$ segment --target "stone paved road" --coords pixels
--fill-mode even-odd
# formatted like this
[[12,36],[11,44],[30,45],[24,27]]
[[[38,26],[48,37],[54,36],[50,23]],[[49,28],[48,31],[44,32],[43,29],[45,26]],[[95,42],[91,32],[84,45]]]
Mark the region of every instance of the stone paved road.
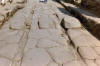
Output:
[[[84,29],[79,20],[74,17],[68,12],[59,4],[54,1],[50,0],[46,3],[42,3],[37,0],[27,0],[23,9],[18,10],[13,16],[8,19],[8,21],[5,21],[0,30],[0,66],[99,66],[100,62],[99,58],[100,58],[99,53],[100,55],[100,48],[99,46],[100,42],[94,38],[91,34]],[[90,39],[90,43],[89,41],[85,39]],[[74,49],[73,44],[75,44],[75,48]],[[95,44],[93,41],[94,39],[96,43]],[[64,23],[63,27],[62,24],[62,23]],[[68,31],[65,30],[67,29]],[[95,47],[95,52],[94,50]],[[85,51],[88,50],[87,52]],[[93,42],[94,44],[93,46]]]

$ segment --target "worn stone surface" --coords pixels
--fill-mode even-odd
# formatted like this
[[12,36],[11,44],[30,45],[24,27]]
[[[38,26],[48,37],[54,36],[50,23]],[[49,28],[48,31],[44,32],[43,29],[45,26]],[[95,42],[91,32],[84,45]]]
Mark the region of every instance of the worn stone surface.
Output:
[[0,65],[3,66],[11,66],[12,62],[9,60],[5,58],[0,58]]
[[48,47],[52,47],[59,46],[59,44],[55,43],[57,42],[52,41],[49,39],[40,39],[38,42],[37,46],[40,47],[47,48]]
[[[2,25],[0,29],[0,66],[97,66],[95,65],[100,66],[99,64],[100,54],[99,50],[100,44],[99,40],[98,40],[94,37],[82,26],[80,21],[69,13],[69,12],[65,10],[63,6],[60,5],[60,4],[53,0],[48,0],[48,2],[43,3],[38,0],[15,0],[11,3],[7,2],[5,5],[5,6],[0,5],[0,25]],[[61,25],[63,17],[65,24],[63,25],[62,24]],[[65,25],[66,30],[65,28],[64,30],[64,26]]]
[[71,16],[67,16],[64,18],[64,22],[65,28],[80,28],[81,26],[80,22],[78,22],[80,21],[75,18]]
[[92,47],[79,47],[79,52],[83,58],[88,59],[96,59],[98,56],[95,51],[94,51]]
[[100,65],[100,58],[98,61],[98,59],[95,61],[98,66]]
[[97,64],[93,61],[95,60],[85,60],[88,66],[97,66]]
[[47,65],[50,66],[58,66],[58,64],[54,62],[51,62]]
[[20,66],[46,66],[48,64],[51,59],[45,50],[40,48],[37,48],[30,50],[24,55],[22,65]]
[[[7,46],[2,48],[0,51],[0,55],[7,57],[11,59],[13,59],[13,58],[16,54],[18,52],[18,48],[19,49],[17,44],[9,44],[11,45],[7,45]],[[8,51],[8,49],[9,49],[9,50]]]
[[[6,2],[5,6],[0,5],[0,15],[4,16],[1,18],[0,16],[0,25],[1,27],[4,22],[5,21],[9,19],[15,12],[24,7],[24,3],[21,3],[19,6],[18,0],[14,1],[13,0],[11,4],[8,2]],[[25,0],[22,1],[24,2]],[[21,1],[23,0],[19,0]]]
[[[99,41],[88,32],[84,29],[70,29],[69,28],[68,33],[70,36],[76,47],[77,46],[100,46],[100,41]],[[76,40],[76,38],[77,38],[77,39]]]
[[[51,48],[48,50],[49,52],[53,57],[56,62],[61,64],[67,62],[71,61],[75,59],[73,54],[72,54],[68,48],[69,47],[53,47],[55,48]],[[57,50],[57,51],[56,52],[56,50]]]
[[100,47],[94,47],[95,50],[98,55],[100,55]]
[[63,66],[85,66],[85,64],[81,61],[71,61],[71,62],[63,64]]

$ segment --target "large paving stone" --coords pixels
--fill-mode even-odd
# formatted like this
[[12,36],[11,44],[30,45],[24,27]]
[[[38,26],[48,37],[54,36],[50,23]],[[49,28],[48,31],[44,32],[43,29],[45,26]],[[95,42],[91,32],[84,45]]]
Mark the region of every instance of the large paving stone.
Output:
[[61,64],[71,61],[75,59],[74,55],[70,49],[71,48],[65,47],[55,47],[48,49],[48,51],[56,62],[60,64]]
[[22,10],[18,12],[14,15],[14,17],[10,19],[10,28],[15,29],[20,29],[25,28],[25,23],[24,25],[25,21],[25,18],[23,14],[23,10]]
[[80,21],[74,17],[66,15],[64,19],[64,24],[65,28],[78,28],[82,27]]
[[49,63],[48,66],[58,66],[58,64],[52,61],[52,62]]
[[8,45],[0,49],[0,55],[7,57],[11,59],[13,59],[16,54],[17,53],[19,49],[17,44],[11,44],[9,45]]
[[[99,41],[88,32],[84,29],[80,29],[82,28],[78,29],[70,29],[69,28],[68,33],[71,38],[71,39],[74,43],[76,47],[79,46],[100,46],[100,41]],[[77,38],[77,39],[76,40],[76,38]]]
[[94,62],[99,66],[100,66],[100,59],[98,59]]
[[81,56],[85,59],[96,59],[98,56],[92,47],[79,47],[79,50],[78,50]]
[[44,48],[51,47],[59,46],[59,44],[55,42],[50,40],[51,39],[44,38],[46,39],[40,39],[38,42],[37,46],[40,47]]
[[26,53],[25,54],[23,58],[21,66],[47,66],[47,65],[51,59],[45,50],[40,48],[37,48],[33,49],[29,51]]
[[47,30],[45,29],[40,29],[42,30],[30,31],[29,36],[31,38],[37,39],[44,38],[48,38],[50,36]]
[[31,49],[35,48],[38,42],[38,40],[29,38],[27,42],[27,44],[25,48],[25,51],[27,51]]
[[76,61],[72,61],[68,63],[63,64],[63,66],[87,66],[81,61],[80,61],[74,60]]
[[[1,31],[0,34],[1,37],[0,40],[3,40],[8,44],[18,43],[23,35],[24,32],[22,31],[16,31],[4,30],[5,31]],[[8,32],[6,33],[4,35],[4,32]],[[12,42],[12,40],[13,40],[13,41]]]
[[0,48],[2,48],[6,46],[7,44],[7,42],[5,41],[0,41]]
[[9,60],[5,58],[2,58],[1,56],[0,61],[0,66],[11,66],[12,62]]
[[50,20],[49,15],[42,15],[39,20],[39,25],[40,29],[44,29],[55,28],[56,26],[55,27],[55,23],[51,18]]
[[93,61],[95,60],[85,60],[85,62],[86,62],[88,66],[99,66]]
[[60,44],[61,45],[67,45],[69,41],[69,40],[68,36],[64,34],[62,30],[54,29],[50,29],[49,31],[48,29],[49,35],[50,33],[49,39],[51,39],[51,40],[56,42]]
[[100,47],[94,47],[95,50],[98,55],[100,55]]

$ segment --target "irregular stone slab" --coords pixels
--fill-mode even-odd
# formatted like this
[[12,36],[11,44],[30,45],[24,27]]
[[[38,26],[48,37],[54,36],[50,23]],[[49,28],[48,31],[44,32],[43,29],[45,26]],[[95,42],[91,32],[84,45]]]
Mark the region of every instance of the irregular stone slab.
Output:
[[7,37],[11,37],[16,35],[18,31],[15,31],[3,30],[3,28],[0,32],[1,39],[0,37],[1,41],[2,40],[6,39],[5,40],[9,38]]
[[99,66],[93,61],[95,60],[85,60],[88,66]]
[[[16,31],[4,30],[6,31],[1,32],[3,31],[0,32],[1,40],[3,40],[8,44],[13,44],[14,42],[14,44],[19,42],[21,38],[22,37],[24,32],[22,31]],[[4,32],[7,32],[5,35]],[[13,40],[13,41],[12,42],[12,40]]]
[[42,30],[30,31],[29,36],[31,38],[37,39],[44,38],[48,38],[50,36],[47,30],[45,29],[40,29]]
[[7,42],[3,40],[1,40],[0,43],[0,49],[6,46],[7,44]]
[[71,48],[65,47],[54,47],[49,49],[48,50],[48,51],[56,62],[61,64],[74,60],[75,58],[71,50],[69,49]]
[[29,38],[27,44],[25,48],[25,51],[27,51],[31,49],[35,48],[35,47],[37,44],[38,40]]
[[[100,46],[100,41],[98,40],[94,37],[88,32],[84,29],[78,28],[80,29],[70,29],[69,28],[68,33],[71,38],[71,39],[74,43],[76,47],[81,46]],[[77,39],[76,40],[76,38],[77,38]]]
[[40,47],[44,48],[51,47],[59,46],[59,44],[55,43],[57,42],[51,41],[52,40],[45,38],[47,39],[40,39],[38,42],[37,46]]
[[98,59],[94,62],[99,66],[100,66],[100,59]]
[[48,15],[42,15],[39,20],[39,25],[40,29],[44,29],[55,28],[55,22],[51,19],[50,19]]
[[49,29],[48,31],[50,35],[49,38],[49,39],[58,43],[61,45],[67,45],[69,43],[69,39],[68,36],[63,33],[62,30],[54,29]]
[[76,61],[72,61],[68,63],[63,64],[63,66],[87,66],[81,61],[80,61],[74,60]]
[[1,58],[0,56],[0,66],[11,66],[12,62],[9,60],[5,58]]
[[94,47],[95,50],[98,55],[100,55],[100,47]]
[[24,13],[23,15],[23,10],[22,10],[18,12],[14,15],[14,17],[10,19],[10,28],[15,29],[20,29],[25,28],[25,23],[24,25],[25,20]]
[[85,59],[91,59],[92,60],[97,58],[98,56],[94,50],[93,48],[89,47],[79,47],[78,52],[79,50],[80,55]]
[[0,50],[0,55],[7,57],[11,59],[13,59],[17,52],[18,52],[18,48],[19,49],[17,44],[12,44],[8,45],[4,47],[1,49]]
[[45,50],[40,48],[37,48],[33,49],[29,51],[26,53],[25,54],[23,58],[21,66],[47,66],[47,65],[51,59]]
[[49,63],[48,66],[58,66],[58,64],[52,61],[52,62]]
[[80,21],[77,19],[71,16],[66,15],[64,19],[64,24],[65,28],[68,28],[66,29],[71,28],[81,28],[82,27]]

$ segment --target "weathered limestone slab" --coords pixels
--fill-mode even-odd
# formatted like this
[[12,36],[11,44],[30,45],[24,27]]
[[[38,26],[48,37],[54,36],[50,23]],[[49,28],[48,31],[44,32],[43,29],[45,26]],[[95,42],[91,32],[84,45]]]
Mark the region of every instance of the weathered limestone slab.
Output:
[[27,42],[27,44],[25,48],[25,51],[27,51],[31,49],[35,48],[38,42],[38,40],[29,38]]
[[0,55],[7,57],[11,59],[13,59],[16,54],[17,53],[19,48],[17,44],[11,44],[9,45],[8,45],[0,49]]
[[100,59],[98,59],[94,62],[99,66],[100,66]]
[[63,64],[63,66],[87,66],[81,61],[80,61],[74,60],[76,61],[72,61],[68,63]]
[[94,47],[95,50],[98,55],[100,55],[100,47]]
[[79,47],[78,52],[79,50],[80,55],[85,59],[92,59],[92,60],[97,58],[98,56],[94,50],[93,48],[89,47]]
[[[84,29],[78,28],[80,29],[70,29],[69,28],[68,33],[71,38],[71,39],[74,43],[76,47],[81,46],[100,46],[100,41],[98,40],[94,37],[88,32]],[[77,39],[76,40],[76,38],[77,38]]]
[[23,12],[23,10],[22,10],[18,12],[14,15],[14,17],[10,19],[11,24],[10,22],[10,28],[15,29],[21,29],[25,27],[25,23],[24,25],[25,21],[25,18]]
[[[1,38],[0,39],[1,40],[5,41],[7,44],[13,44],[18,43],[23,35],[24,32],[23,31],[19,31],[15,30],[17,31],[3,30],[5,31],[1,31],[0,34]],[[5,34],[3,33],[6,32]],[[13,40],[13,41],[12,42],[12,40]]]
[[30,31],[29,36],[31,38],[37,39],[44,38],[48,38],[50,36],[47,30],[45,29],[38,30],[38,29],[35,31]]
[[40,39],[38,42],[37,46],[43,48],[52,47],[59,46],[59,44],[49,39],[45,38],[46,39]]
[[7,45],[6,41],[2,40],[0,40],[0,48],[5,47]]
[[85,62],[86,62],[88,66],[99,66],[93,61],[95,60],[85,60]]
[[0,66],[11,66],[12,62],[9,60],[5,58],[0,57]]
[[44,29],[55,28],[55,23],[51,18],[50,20],[49,15],[41,15],[39,21],[39,25],[40,29]]
[[[13,34],[6,37],[5,41],[10,44],[17,43],[19,43],[24,33],[24,31],[19,31],[15,34]],[[10,38],[7,38],[8,37]],[[12,40],[13,40],[13,41],[12,42]]]
[[48,66],[58,66],[58,64],[52,61],[52,62],[49,63]]
[[74,60],[75,58],[72,52],[73,51],[69,51],[71,50],[67,47],[55,47],[48,49],[48,51],[56,62],[61,64]]
[[49,38],[50,39],[62,45],[67,45],[69,41],[69,40],[68,36],[64,34],[63,30],[52,29],[48,30],[48,31],[50,35]]
[[80,21],[74,17],[66,15],[64,19],[64,24],[65,28],[68,28],[66,29],[71,28],[81,28],[82,27]]
[[30,50],[26,53],[25,54],[23,58],[23,60],[21,66],[47,66],[47,65],[51,59],[45,50],[40,48],[37,48]]
[[[17,34],[17,31],[13,31],[5,30],[1,30],[0,33],[1,39],[0,37],[1,40],[6,39],[10,36],[13,35]],[[3,33],[6,32],[5,34]],[[8,32],[8,33],[7,34],[7,32]]]

